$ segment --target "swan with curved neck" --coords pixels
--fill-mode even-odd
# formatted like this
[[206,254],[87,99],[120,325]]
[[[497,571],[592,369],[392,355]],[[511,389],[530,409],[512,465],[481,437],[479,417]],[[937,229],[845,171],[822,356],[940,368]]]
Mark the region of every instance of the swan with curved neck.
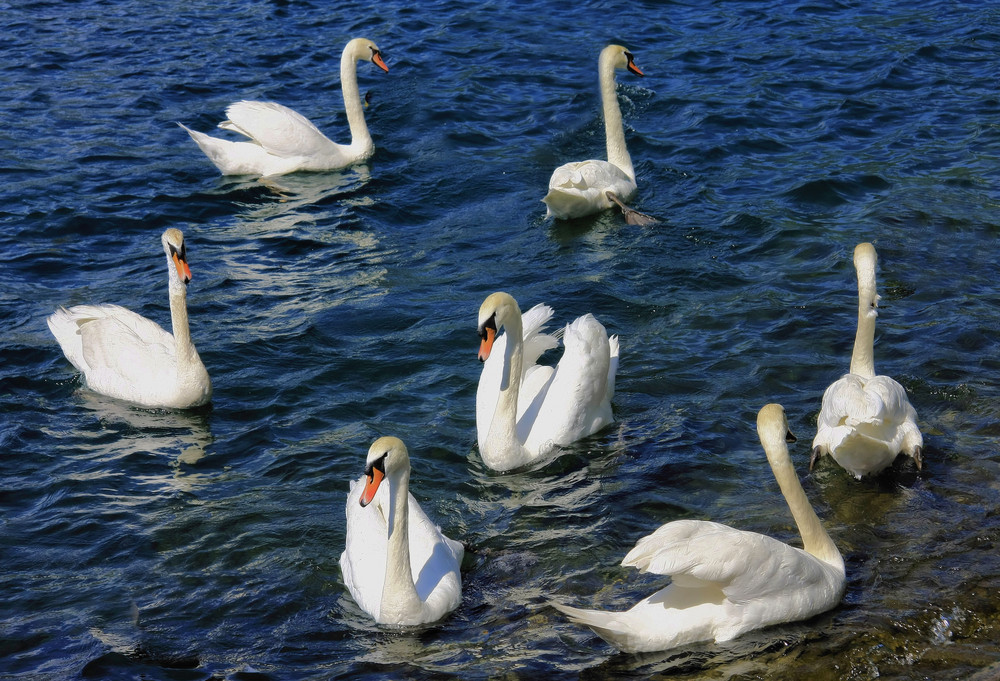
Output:
[[380,624],[415,625],[436,621],[458,606],[461,600],[461,583],[460,568],[465,549],[461,544],[446,537],[426,515],[409,492],[410,462],[406,446],[397,437],[382,437],[372,444],[368,453],[364,477],[352,483],[346,507],[347,525],[346,548],[339,559],[346,586],[359,606]]
[[[557,347],[559,340],[541,331],[553,312],[547,305],[536,306],[523,316],[515,299],[507,293],[497,292],[487,297],[479,310],[478,331],[482,340],[479,355],[484,364],[477,392],[477,428],[480,453],[485,464],[494,470],[505,471],[534,463],[556,449],[599,431],[613,421],[611,402],[619,359],[618,336],[609,338],[603,325],[588,313],[566,326],[563,336],[564,353],[556,367],[537,365],[537,360],[545,350]],[[496,336],[502,328],[504,336]]]
[[626,652],[649,652],[666,650],[702,641],[724,642],[761,627],[805,619],[832,608],[840,602],[847,584],[843,558],[811,507],[790,461],[786,440],[791,438],[782,406],[770,403],[760,410],[757,420],[758,434],[775,477],[802,537],[803,549],[798,549],[765,535],[739,530],[713,522],[681,519],[667,524],[640,540],[621,562],[645,572],[669,575],[673,583],[623,612],[588,610],[551,603],[573,621],[588,626],[609,643]]
[[828,387],[823,395],[810,464],[810,469],[821,456],[828,454],[857,478],[879,472],[889,467],[900,452],[912,458],[919,469],[922,465],[922,436],[916,423],[916,412],[909,401],[904,388],[890,376],[876,375],[874,367],[874,338],[877,315],[876,269],[877,255],[871,242],[856,245],[854,257],[859,293],[858,320],[849,372]]
[[118,305],[83,305],[59,309],[47,319],[48,326],[68,359],[82,374],[88,387],[96,392],[149,407],[184,408],[199,406],[210,402],[212,391],[210,378],[191,340],[186,303],[186,287],[191,277],[183,234],[172,227],[162,234],[161,241],[167,259],[169,300],[173,334],[167,332],[154,322]]
[[614,73],[616,69],[626,69],[638,76],[644,75],[635,63],[633,54],[622,45],[607,45],[600,54],[598,66],[606,141],[607,160],[589,160],[564,164],[555,170],[550,179],[548,192],[542,200],[547,206],[546,218],[571,219],[596,213],[616,205],[622,210],[630,224],[654,224],[655,219],[629,208],[625,203],[635,192],[637,187],[633,165],[626,144],[623,122],[616,92]]
[[220,128],[234,131],[248,137],[251,141],[233,142],[192,130],[181,124],[201,149],[224,175],[248,175],[271,176],[300,171],[323,171],[339,169],[365,160],[374,153],[374,145],[365,120],[357,79],[356,68],[357,61],[368,61],[389,72],[380,51],[372,40],[356,38],[347,43],[341,56],[340,75],[345,109],[351,134],[351,144],[345,145],[337,144],[325,136],[312,122],[292,109],[273,102],[241,101],[227,107],[227,119],[219,124]]

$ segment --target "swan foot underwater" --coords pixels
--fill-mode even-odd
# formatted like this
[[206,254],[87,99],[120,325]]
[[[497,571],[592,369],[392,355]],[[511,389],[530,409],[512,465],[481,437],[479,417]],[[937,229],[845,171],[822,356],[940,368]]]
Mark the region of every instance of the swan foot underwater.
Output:
[[340,69],[341,86],[351,137],[349,145],[337,144],[325,136],[311,121],[294,110],[274,102],[242,101],[232,104],[226,109],[227,120],[217,124],[219,128],[236,132],[251,140],[236,142],[214,137],[191,129],[179,123],[223,175],[255,175],[266,177],[301,171],[326,171],[340,169],[365,160],[374,153],[374,144],[366,123],[357,80],[356,65],[358,61],[369,61],[388,73],[380,51],[372,40],[356,38],[348,42],[342,53]]
[[840,465],[857,478],[878,473],[890,467],[900,453],[911,457],[918,470],[922,469],[923,438],[916,421],[916,411],[909,401],[904,387],[889,376],[875,374],[873,347],[879,297],[876,291],[877,254],[873,245],[867,242],[856,245],[853,259],[857,275],[859,299],[857,328],[849,372],[833,383],[824,391],[810,462],[810,471],[823,455],[829,455]]
[[625,69],[638,76],[644,75],[635,63],[633,54],[621,45],[609,45],[600,52],[598,67],[600,88],[605,129],[607,160],[594,159],[564,164],[552,172],[547,193],[542,201],[546,206],[546,217],[565,220],[587,216],[617,206],[621,208],[629,224],[647,225],[657,223],[655,219],[630,208],[625,204],[635,193],[637,188],[634,167],[626,145],[623,121],[617,97],[614,73],[616,69]]
[[620,209],[626,220],[626,224],[641,226],[651,226],[659,224],[660,220],[647,214],[638,211],[629,207],[613,192],[609,190],[606,194],[609,200],[616,204]]
[[623,560],[621,565],[671,577],[673,583],[644,599],[627,611],[617,612],[581,609],[549,601],[572,621],[590,627],[597,635],[624,652],[656,652],[704,641],[724,642],[761,627],[806,619],[837,606],[846,588],[845,566],[841,554],[819,520],[807,498],[790,459],[786,442],[793,441],[782,405],[768,404],[761,409],[757,418],[758,435],[775,478],[802,537],[802,550],[765,535],[736,529],[714,522],[688,519],[669,522],[639,541]]

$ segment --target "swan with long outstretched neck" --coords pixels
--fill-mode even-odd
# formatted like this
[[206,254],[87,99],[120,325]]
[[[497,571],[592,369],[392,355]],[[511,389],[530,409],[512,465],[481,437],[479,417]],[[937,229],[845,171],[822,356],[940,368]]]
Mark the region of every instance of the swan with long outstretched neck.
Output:
[[922,466],[922,436],[916,423],[916,412],[907,397],[905,389],[891,377],[875,374],[873,345],[877,314],[876,272],[877,254],[871,242],[856,245],[854,256],[859,295],[858,322],[849,372],[829,386],[823,395],[810,464],[810,469],[822,455],[829,454],[844,468],[858,478],[877,473],[890,466],[899,453],[912,457],[918,469]]
[[627,149],[622,118],[616,92],[614,70],[625,69],[638,76],[645,75],[634,63],[633,53],[619,45],[607,45],[600,54],[598,66],[606,140],[607,160],[589,160],[564,164],[555,170],[550,179],[548,192],[542,200],[547,206],[546,218],[569,219],[590,215],[617,205],[622,211],[630,224],[655,224],[656,219],[629,208],[625,203],[635,193],[637,186],[632,161]]
[[846,586],[844,561],[809,503],[790,460],[785,438],[791,438],[782,406],[770,403],[759,411],[756,427],[769,463],[802,538],[803,550],[766,536],[707,521],[681,520],[668,523],[639,541],[621,563],[644,572],[669,575],[673,583],[623,612],[578,609],[557,603],[551,603],[573,621],[588,626],[609,643],[626,652],[662,651],[701,641],[725,642],[760,627],[805,619],[832,608],[840,602]]
[[234,131],[248,137],[250,141],[233,142],[192,130],[179,123],[224,175],[250,175],[271,176],[300,171],[323,171],[339,169],[368,159],[374,153],[374,144],[366,124],[357,81],[356,67],[357,61],[369,61],[388,72],[378,47],[369,39],[355,38],[347,43],[341,57],[340,74],[344,103],[351,135],[351,143],[347,145],[337,144],[325,136],[312,122],[292,109],[273,102],[241,101],[230,105],[226,111],[227,119],[219,124],[220,128]]
[[161,240],[167,259],[169,299],[173,334],[166,331],[156,323],[119,305],[83,305],[59,309],[47,319],[48,326],[69,361],[82,373],[87,386],[96,392],[149,407],[184,408],[199,406],[210,402],[212,391],[211,380],[191,340],[186,303],[186,286],[191,277],[183,235],[180,230],[172,228],[163,232]]
[[[556,367],[535,364],[543,352],[558,345],[557,338],[541,332],[553,309],[543,305],[536,306],[523,316],[514,297],[498,291],[486,298],[479,311],[478,331],[482,340],[479,357],[484,364],[477,391],[477,425],[479,450],[485,464],[494,470],[505,471],[533,463],[556,449],[599,431],[613,421],[611,404],[619,360],[618,336],[609,337],[603,325],[589,313],[568,324],[563,333],[564,353]],[[499,329],[506,329],[498,339]]]
[[406,446],[397,437],[382,437],[374,442],[369,449],[364,477],[352,482],[346,506],[347,528],[346,548],[339,559],[345,583],[356,603],[380,624],[415,625],[436,621],[458,606],[461,600],[461,579],[460,570],[464,549],[460,543],[446,537],[426,515],[409,492],[410,463]]

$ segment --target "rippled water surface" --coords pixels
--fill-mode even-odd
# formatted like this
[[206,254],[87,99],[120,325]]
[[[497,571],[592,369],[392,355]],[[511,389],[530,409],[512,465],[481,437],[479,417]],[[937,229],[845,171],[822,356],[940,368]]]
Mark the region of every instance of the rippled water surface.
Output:
[[[992,3],[912,2],[521,3],[397,2],[83,2],[15,2],[4,6],[0,148],[0,321],[0,452],[0,677],[56,679],[706,678],[961,679],[1000,661],[1000,514],[998,268],[1000,10]],[[706,518],[799,541],[752,427],[759,407],[782,402],[799,439],[791,453],[807,493],[847,560],[848,589],[839,607],[813,619],[660,655],[624,656],[545,605],[550,597],[586,607],[625,608],[666,582],[618,565],[635,541],[670,519]],[[496,475],[481,464],[475,437],[476,313],[494,289],[555,307],[558,326],[589,310],[622,339],[614,425],[536,469]],[[378,627],[350,600],[339,570],[348,480],[360,476],[369,443],[389,433],[407,441],[413,462],[412,492],[449,535],[467,543],[462,605],[440,623],[401,633]],[[196,412],[144,411],[88,392],[49,334],[44,318],[59,305],[113,301],[168,324],[160,234],[167,226],[184,230],[193,276],[188,295],[193,337],[215,383],[213,406]],[[856,316],[853,247],[872,240],[880,255],[876,368],[905,384],[927,444],[922,473],[903,461],[878,480],[855,481],[828,459],[808,473],[809,448],[823,389],[847,369]],[[379,43],[391,72],[361,64],[359,78],[377,151],[369,163],[340,172],[292,175],[269,181],[221,177],[175,122],[208,132],[238,98],[274,99],[299,110],[339,142],[347,138],[337,70],[342,45],[359,35]],[[618,92],[640,187],[634,206],[663,220],[655,227],[629,227],[616,212],[559,225],[545,221],[540,199],[557,164],[604,154],[595,59],[609,41],[629,46],[646,78],[620,72]]]

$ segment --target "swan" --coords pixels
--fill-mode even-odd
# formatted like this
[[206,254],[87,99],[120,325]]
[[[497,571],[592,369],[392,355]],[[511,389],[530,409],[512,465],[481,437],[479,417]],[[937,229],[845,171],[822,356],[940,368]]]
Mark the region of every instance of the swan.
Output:
[[232,142],[192,130],[179,123],[224,175],[250,175],[271,176],[300,171],[323,171],[339,169],[369,158],[374,153],[374,145],[365,120],[356,77],[356,61],[369,61],[388,72],[379,50],[371,40],[356,37],[347,43],[341,57],[340,75],[346,113],[351,134],[351,144],[340,145],[327,138],[312,122],[292,109],[273,102],[241,101],[230,105],[226,111],[228,118],[217,126],[247,136],[251,141]]
[[[496,292],[487,297],[479,310],[478,331],[482,340],[479,357],[484,364],[477,391],[477,425],[479,449],[485,464],[494,470],[505,471],[535,462],[559,446],[566,445],[598,431],[613,421],[611,405],[619,359],[618,336],[608,337],[605,327],[589,313],[567,325],[563,333],[564,353],[556,367],[537,365],[536,361],[545,350],[559,346],[555,336],[541,333],[542,327],[554,313],[547,305],[537,305],[523,316],[514,298],[505,292]],[[497,339],[500,328],[507,332]]]
[[163,232],[161,240],[167,259],[169,299],[173,333],[167,332],[155,322],[118,305],[83,305],[59,309],[46,319],[48,326],[67,358],[83,375],[87,386],[96,392],[149,407],[166,408],[187,408],[208,404],[212,393],[211,380],[191,340],[186,303],[186,286],[191,278],[183,235],[179,229],[171,228]]
[[374,442],[369,449],[364,476],[351,484],[346,507],[347,529],[346,546],[339,560],[346,585],[357,604],[380,624],[415,625],[436,621],[457,607],[461,600],[461,583],[460,568],[464,553],[462,544],[445,536],[423,511],[408,490],[410,465],[407,449],[402,441],[394,437],[382,437]]
[[802,537],[804,549],[796,548],[770,537],[706,521],[686,519],[668,523],[639,541],[623,560],[622,566],[633,566],[644,572],[670,575],[672,583],[622,613],[581,609],[552,602],[553,606],[576,622],[587,626],[611,644],[626,652],[649,652],[666,650],[701,641],[725,642],[756,628],[808,618],[838,605],[846,588],[845,568],[842,556],[812,509],[790,461],[786,439],[793,441],[782,406],[769,403],[758,412],[757,431],[773,472]]
[[548,192],[542,201],[547,207],[546,218],[573,219],[599,212],[618,204],[630,224],[648,225],[656,223],[656,219],[629,208],[625,203],[635,192],[637,187],[631,158],[627,150],[623,124],[615,87],[614,69],[624,68],[639,76],[645,76],[635,64],[633,54],[623,46],[611,44],[601,51],[598,63],[599,79],[602,100],[608,160],[589,160],[564,164],[556,169],[550,178]]
[[904,388],[891,377],[875,374],[873,355],[874,334],[877,315],[876,271],[877,255],[872,243],[862,243],[855,246],[854,263],[857,273],[859,296],[858,322],[849,372],[833,383],[824,391],[810,463],[810,469],[822,455],[829,454],[844,468],[857,478],[876,473],[890,466],[900,452],[912,457],[918,469],[922,467],[923,438],[916,423],[916,411],[909,401]]

